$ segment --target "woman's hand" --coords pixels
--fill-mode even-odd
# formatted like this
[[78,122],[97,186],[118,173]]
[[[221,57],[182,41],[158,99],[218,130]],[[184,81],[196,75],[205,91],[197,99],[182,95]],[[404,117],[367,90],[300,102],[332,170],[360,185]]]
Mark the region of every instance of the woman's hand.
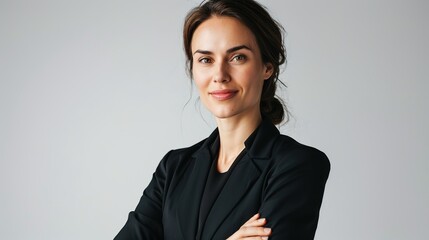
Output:
[[270,228],[266,228],[262,227],[266,224],[266,219],[264,218],[259,218],[259,214],[260,213],[256,214],[240,227],[241,228],[226,240],[237,240],[241,239],[248,240],[262,240],[260,239],[266,240],[271,233],[271,229]]

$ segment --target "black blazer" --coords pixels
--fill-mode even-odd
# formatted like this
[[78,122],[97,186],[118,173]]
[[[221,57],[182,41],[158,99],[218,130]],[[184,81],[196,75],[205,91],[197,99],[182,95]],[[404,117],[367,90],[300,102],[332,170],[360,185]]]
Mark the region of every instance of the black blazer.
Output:
[[[264,119],[252,142],[246,141],[245,146],[247,152],[234,169],[230,177],[219,195],[207,217],[201,239],[226,239],[239,229],[250,217],[259,212],[261,216],[267,219],[266,226],[272,228],[272,234],[269,239],[306,240],[313,239],[317,225],[325,185],[330,169],[330,163],[325,154],[317,149],[300,144],[288,136],[281,135],[277,129],[271,122]],[[145,239],[189,240],[194,239],[198,230],[198,223],[199,209],[202,195],[211,164],[210,145],[219,134],[216,129],[208,138],[188,148],[173,150],[167,153],[158,166],[149,185],[145,190],[135,211],[130,212],[127,222],[115,238],[116,240],[135,239]]]

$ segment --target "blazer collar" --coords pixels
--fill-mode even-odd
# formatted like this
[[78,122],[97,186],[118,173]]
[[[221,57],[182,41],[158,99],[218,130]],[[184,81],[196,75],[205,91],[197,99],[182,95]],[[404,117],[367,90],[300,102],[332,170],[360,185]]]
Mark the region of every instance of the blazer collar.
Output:
[[259,177],[269,162],[265,160],[271,158],[271,153],[275,140],[280,134],[277,128],[268,120],[264,119],[260,125],[249,137],[245,142],[245,145],[247,153],[236,166],[228,180],[219,195],[212,208],[206,220],[203,233],[203,239],[212,239],[221,225],[246,193],[247,193],[254,183]]
[[[246,150],[251,158],[262,159],[271,157],[272,148],[276,138],[280,135],[279,131],[271,121],[265,118],[263,118],[262,122],[258,127],[248,138],[245,142],[245,146]],[[219,135],[218,128],[216,128],[209,136],[204,142],[200,148],[194,153],[193,157],[198,157],[199,154],[205,154],[205,151],[208,150]]]
[[[233,209],[235,205],[239,202],[241,198],[258,178],[268,162],[266,161],[252,161],[252,159],[269,159],[271,156],[271,151],[275,140],[280,134],[277,128],[268,120],[264,119],[256,130],[249,137],[245,142],[245,146],[247,153],[236,166],[214,204],[204,224],[203,239],[212,237],[225,219]],[[191,239],[195,235],[197,230],[199,209],[204,188],[210,166],[212,161],[210,152],[210,148],[213,142],[219,136],[218,129],[215,129],[198,150],[193,155],[194,160],[192,170],[187,178],[187,185],[182,193],[186,196],[192,196],[191,199],[186,199],[187,205],[192,207],[179,210],[178,218],[178,222],[181,226],[182,234],[185,239]]]
[[255,131],[245,142],[245,146],[248,153],[251,158],[263,159],[264,158],[271,158],[272,148],[276,138],[280,135],[279,131],[271,121],[267,119],[263,119],[263,120],[259,126]]

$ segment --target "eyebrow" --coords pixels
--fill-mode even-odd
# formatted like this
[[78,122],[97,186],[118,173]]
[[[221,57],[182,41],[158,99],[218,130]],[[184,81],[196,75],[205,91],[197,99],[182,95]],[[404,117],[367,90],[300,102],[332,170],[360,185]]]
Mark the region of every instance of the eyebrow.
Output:
[[[228,54],[242,49],[246,49],[250,51],[253,51],[248,46],[244,45],[238,45],[240,46],[236,46],[231,48],[226,51],[227,54],[228,52]],[[202,54],[208,54],[206,55],[212,54],[212,52],[207,50],[201,50],[200,49],[196,50],[193,54],[199,53]]]

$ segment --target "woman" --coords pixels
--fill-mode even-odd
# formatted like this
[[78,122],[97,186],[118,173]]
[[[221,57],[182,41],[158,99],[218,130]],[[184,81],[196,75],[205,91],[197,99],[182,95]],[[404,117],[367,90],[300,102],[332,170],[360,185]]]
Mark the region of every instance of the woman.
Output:
[[301,144],[289,137],[280,134],[275,125],[283,121],[285,113],[282,103],[274,96],[279,74],[279,66],[285,62],[285,53],[280,26],[274,21],[262,6],[252,0],[209,0],[191,11],[186,18],[184,26],[184,45],[190,73],[199,91],[201,100],[216,120],[217,128],[208,138],[190,147],[170,151],[161,161],[135,210],[130,213],[128,221],[115,239],[269,239],[314,239],[325,184],[330,168],[328,158],[319,150]]

